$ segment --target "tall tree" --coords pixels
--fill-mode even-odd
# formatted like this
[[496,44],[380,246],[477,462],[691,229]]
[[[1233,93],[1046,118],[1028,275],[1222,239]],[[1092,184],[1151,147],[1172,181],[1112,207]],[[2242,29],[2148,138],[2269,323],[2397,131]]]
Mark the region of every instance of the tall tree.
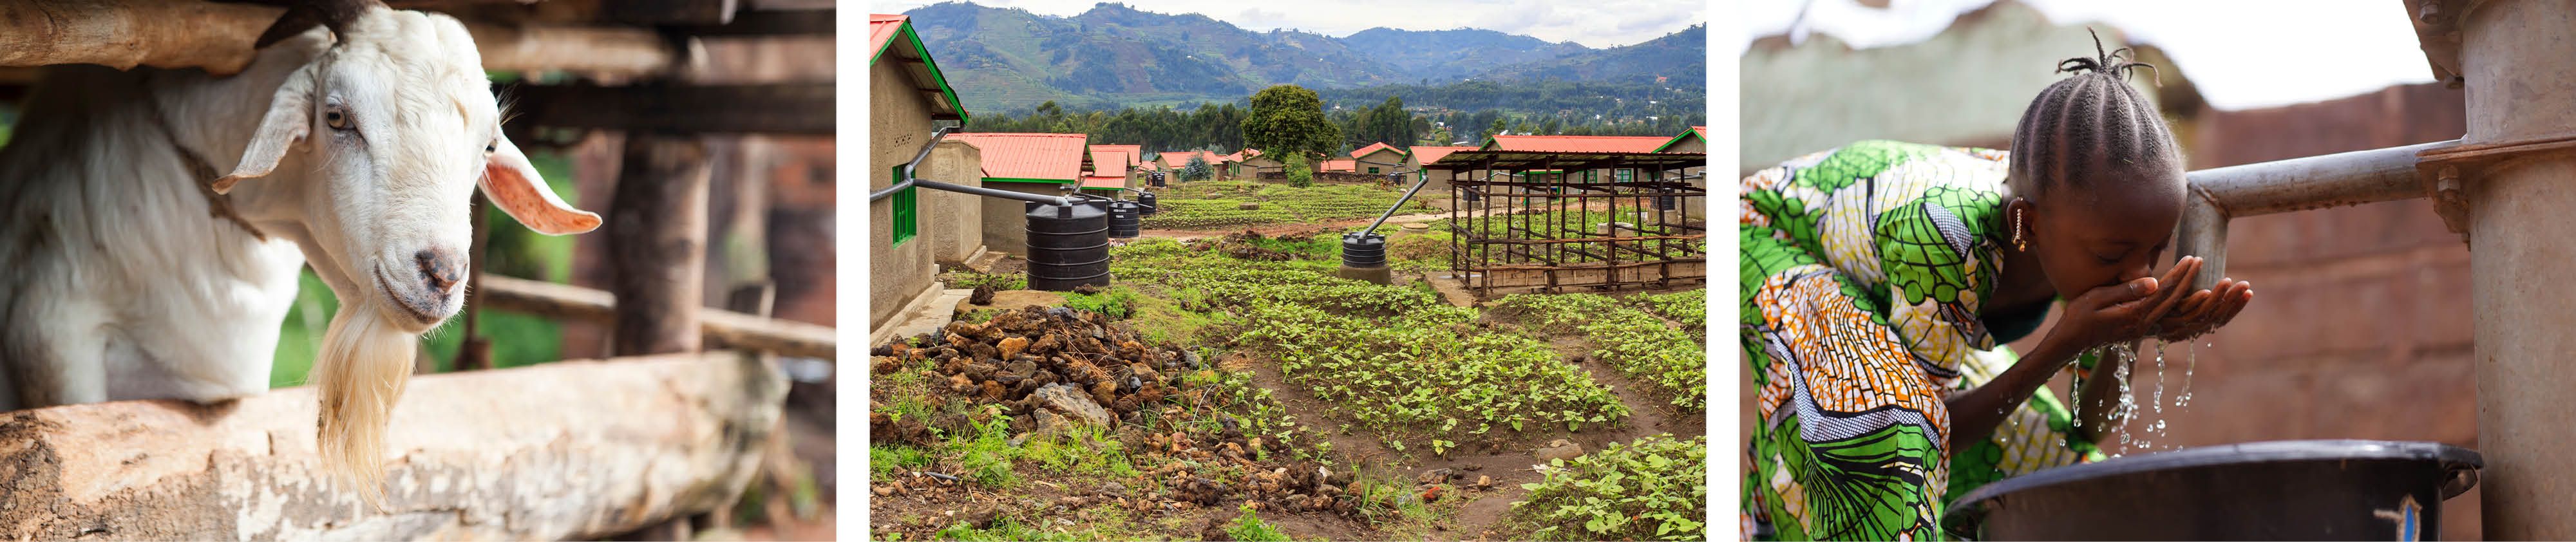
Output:
[[1251,99],[1251,112],[1241,123],[1241,132],[1245,145],[1259,149],[1266,153],[1299,152],[1329,153],[1335,150],[1342,138],[1341,130],[1324,115],[1320,98],[1311,90],[1295,85],[1276,85],[1258,92]]

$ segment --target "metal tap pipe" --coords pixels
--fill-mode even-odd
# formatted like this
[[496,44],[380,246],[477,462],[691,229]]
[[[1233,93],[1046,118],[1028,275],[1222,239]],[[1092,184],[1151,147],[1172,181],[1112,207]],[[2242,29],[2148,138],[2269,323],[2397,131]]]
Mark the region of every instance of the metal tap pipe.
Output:
[[941,126],[933,132],[931,140],[925,143],[914,159],[906,163],[902,169],[902,179],[890,187],[873,192],[869,196],[868,201],[873,202],[889,197],[902,190],[914,186],[915,172],[918,165],[926,159],[945,136],[957,130],[959,126]]
[[2457,145],[2459,141],[2453,140],[2207,169],[2187,173],[2188,188],[2185,207],[2175,233],[2175,257],[2201,256],[2205,265],[2191,287],[2202,290],[2214,286],[2224,275],[2227,223],[2231,218],[2424,197],[2425,193],[2416,175],[2417,155],[2426,150]]

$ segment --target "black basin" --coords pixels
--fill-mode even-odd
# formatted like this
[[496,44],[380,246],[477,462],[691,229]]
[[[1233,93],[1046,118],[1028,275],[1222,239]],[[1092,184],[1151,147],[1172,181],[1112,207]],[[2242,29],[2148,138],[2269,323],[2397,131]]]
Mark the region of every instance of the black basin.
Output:
[[2442,501],[2474,487],[2483,458],[2473,450],[2438,443],[2355,440],[2311,440],[2230,444],[2115,458],[2101,462],[2040,471],[1983,486],[1952,505],[1947,522],[1971,526],[1980,540],[2438,540]]

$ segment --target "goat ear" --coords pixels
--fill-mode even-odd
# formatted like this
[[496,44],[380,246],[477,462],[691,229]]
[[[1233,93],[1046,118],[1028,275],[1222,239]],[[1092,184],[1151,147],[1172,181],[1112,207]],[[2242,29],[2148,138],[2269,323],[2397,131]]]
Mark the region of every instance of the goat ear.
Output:
[[312,93],[314,73],[312,66],[308,65],[289,76],[276,92],[268,109],[237,164],[231,173],[213,182],[210,187],[217,194],[226,193],[238,180],[265,176],[271,173],[289,148],[300,144],[309,134],[313,116]]
[[514,219],[534,231],[549,235],[579,234],[593,230],[601,224],[600,215],[577,209],[562,201],[543,180],[524,154],[506,138],[498,138],[479,185],[486,198]]

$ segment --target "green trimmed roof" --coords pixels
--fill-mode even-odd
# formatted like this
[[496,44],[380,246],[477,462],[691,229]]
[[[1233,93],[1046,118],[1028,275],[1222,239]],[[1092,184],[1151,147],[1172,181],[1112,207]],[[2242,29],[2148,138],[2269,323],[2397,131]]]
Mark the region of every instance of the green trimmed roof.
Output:
[[895,60],[904,64],[903,70],[910,78],[913,86],[933,104],[933,120],[957,120],[962,124],[968,121],[968,113],[954,90],[928,54],[906,15],[871,14],[870,33],[875,42],[875,52],[871,59],[871,66],[887,58],[890,50]]

